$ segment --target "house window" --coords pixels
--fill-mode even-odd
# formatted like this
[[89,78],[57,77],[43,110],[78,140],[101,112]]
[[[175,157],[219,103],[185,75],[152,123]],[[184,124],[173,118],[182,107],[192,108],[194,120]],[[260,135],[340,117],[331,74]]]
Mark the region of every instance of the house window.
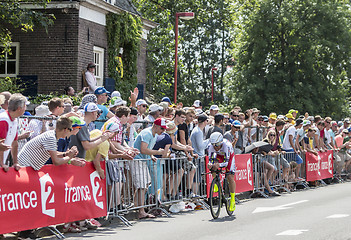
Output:
[[95,72],[95,76],[97,81],[97,85],[99,86],[103,86],[103,81],[104,63],[104,49],[99,47],[94,46],[93,50],[94,52],[94,62],[96,66]]
[[16,43],[12,43],[10,49],[11,47],[11,52],[9,53],[1,53],[4,51],[4,47],[0,45],[0,55],[4,55],[4,57],[0,57],[0,77],[7,77],[5,76],[12,77],[16,77],[17,74],[18,76],[19,70],[19,44],[18,42]]

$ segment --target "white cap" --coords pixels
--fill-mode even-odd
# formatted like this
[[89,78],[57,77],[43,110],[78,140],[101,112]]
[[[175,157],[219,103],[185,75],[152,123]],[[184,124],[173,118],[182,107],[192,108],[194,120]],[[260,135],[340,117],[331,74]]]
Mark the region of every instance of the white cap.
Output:
[[96,104],[91,102],[89,103],[87,103],[84,107],[84,111],[87,112],[91,112],[100,111],[100,110]]
[[160,106],[156,104],[152,104],[149,108],[149,111],[150,113],[155,112],[159,110],[159,111],[163,111],[163,108]]
[[36,107],[35,110],[35,116],[39,116],[41,117],[46,116],[51,114],[51,112],[49,110],[48,106],[44,105],[40,105]]
[[121,97],[121,95],[119,91],[113,91],[111,95],[111,99],[113,97]]
[[110,121],[105,124],[107,125],[103,127],[105,128],[104,131],[117,132],[121,131],[120,127],[117,123],[113,121]]
[[219,110],[219,107],[216,105],[211,105],[210,110]]
[[117,106],[126,105],[127,103],[127,102],[123,100],[119,97],[112,97],[110,101],[109,107],[111,107],[109,108]]
[[196,113],[196,115],[199,115],[203,113],[202,109],[195,109]]
[[198,107],[202,106],[201,101],[199,100],[195,100],[193,104],[194,107]]
[[148,105],[144,99],[138,99],[136,103],[136,106],[143,105]]

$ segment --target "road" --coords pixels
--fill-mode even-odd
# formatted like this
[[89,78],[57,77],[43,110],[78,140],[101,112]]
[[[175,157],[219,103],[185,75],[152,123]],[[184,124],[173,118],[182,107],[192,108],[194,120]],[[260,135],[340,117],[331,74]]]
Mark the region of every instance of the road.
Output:
[[148,240],[163,239],[180,239],[184,240],[191,239],[200,239],[204,240],[209,239],[243,239],[247,240],[254,239],[308,239],[313,240],[334,239],[336,240],[351,239],[351,194],[351,182],[350,182],[296,192],[289,194],[284,194],[280,197],[276,197],[267,199],[255,199],[244,202],[237,206],[234,216],[230,217],[226,216],[225,208],[222,208],[220,219],[213,220],[208,210],[203,210],[179,213],[174,215],[170,218],[164,217],[133,222],[133,227],[125,227],[116,223],[110,225],[99,230],[86,232],[79,234],[66,234],[67,239],[126,239],[130,240],[139,239]]

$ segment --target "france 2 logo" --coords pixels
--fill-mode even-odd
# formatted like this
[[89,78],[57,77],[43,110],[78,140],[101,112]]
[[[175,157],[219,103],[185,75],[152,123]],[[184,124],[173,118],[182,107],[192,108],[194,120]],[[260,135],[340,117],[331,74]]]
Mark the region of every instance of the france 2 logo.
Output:
[[96,205],[98,207],[104,210],[103,201],[98,201],[97,197],[102,197],[102,186],[100,186],[100,184],[99,180],[102,180],[97,172],[98,171],[94,171],[94,172],[90,174],[90,179],[92,190],[93,198]]
[[48,173],[39,178],[41,179],[38,180],[40,181],[41,194],[41,199],[42,213],[49,216],[54,218],[55,216],[55,210],[54,208],[50,208],[49,205],[50,204],[54,203],[54,194],[53,190],[54,184],[52,179]]

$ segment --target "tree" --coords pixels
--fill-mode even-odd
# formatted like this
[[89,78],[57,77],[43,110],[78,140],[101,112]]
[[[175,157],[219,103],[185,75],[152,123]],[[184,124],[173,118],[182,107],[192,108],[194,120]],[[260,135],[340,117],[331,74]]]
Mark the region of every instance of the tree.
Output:
[[232,73],[228,79],[228,85],[235,86],[227,89],[232,104],[238,104],[244,108],[257,107],[267,114],[271,111],[276,111],[280,113],[285,113],[291,108],[311,113],[331,116],[339,118],[347,113],[350,80],[351,40],[350,23],[351,17],[349,7],[344,1],[312,0],[262,0],[249,15],[243,15],[242,31],[238,32],[235,50],[237,61]]
[[46,6],[51,0],[2,0],[0,6],[0,19],[1,23],[0,30],[0,45],[5,46],[4,51],[10,51],[9,47],[11,43],[11,33],[7,26],[11,26],[16,28],[20,28],[24,31],[33,31],[34,25],[38,25],[42,26],[46,28],[53,23],[54,16],[41,11],[37,11],[27,8],[21,6],[21,4],[33,4],[41,6],[45,8]]

